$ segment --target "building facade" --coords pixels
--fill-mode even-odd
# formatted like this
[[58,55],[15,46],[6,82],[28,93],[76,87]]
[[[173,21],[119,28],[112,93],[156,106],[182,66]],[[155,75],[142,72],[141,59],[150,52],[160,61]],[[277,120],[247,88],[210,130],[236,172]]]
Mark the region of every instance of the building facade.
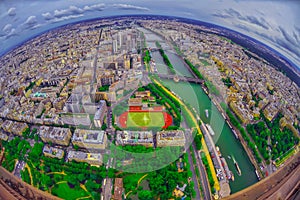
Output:
[[105,149],[107,142],[107,137],[104,131],[102,130],[92,130],[76,129],[73,135],[72,140],[73,145],[76,145],[82,148],[93,149]]

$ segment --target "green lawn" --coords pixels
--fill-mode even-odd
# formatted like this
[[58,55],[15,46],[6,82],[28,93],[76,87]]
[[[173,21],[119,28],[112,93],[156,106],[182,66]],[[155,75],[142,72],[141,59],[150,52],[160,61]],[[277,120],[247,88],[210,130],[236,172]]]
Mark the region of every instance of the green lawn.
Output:
[[164,121],[164,117],[162,112],[129,112],[128,115],[127,123],[127,127],[163,127],[165,123]]
[[63,199],[70,200],[74,200],[81,197],[86,197],[90,195],[82,189],[75,189],[70,188],[68,184],[66,183],[62,183],[57,185],[52,188],[52,194],[53,194]]

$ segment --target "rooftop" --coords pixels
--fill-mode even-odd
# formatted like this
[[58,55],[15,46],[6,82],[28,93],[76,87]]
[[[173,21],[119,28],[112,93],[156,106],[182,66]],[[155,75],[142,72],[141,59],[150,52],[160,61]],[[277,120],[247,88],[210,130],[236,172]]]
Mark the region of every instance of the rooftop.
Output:
[[60,140],[64,140],[67,136],[67,135],[70,130],[69,128],[50,127],[46,126],[41,126],[39,131],[39,135],[42,137],[51,139]]
[[80,141],[86,143],[103,143],[104,137],[105,132],[102,130],[92,130],[76,129],[73,135],[72,140],[75,141]]
[[142,143],[146,144],[153,143],[153,136],[152,131],[130,131],[124,130],[126,131],[117,131],[117,135],[116,139],[117,144],[121,145],[126,144]]

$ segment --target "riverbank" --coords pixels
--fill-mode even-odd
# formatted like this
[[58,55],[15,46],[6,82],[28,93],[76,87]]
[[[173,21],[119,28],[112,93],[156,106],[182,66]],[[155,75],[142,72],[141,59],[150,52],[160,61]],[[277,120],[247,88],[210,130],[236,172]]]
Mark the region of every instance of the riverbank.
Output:
[[[197,114],[206,123],[210,124],[216,134],[213,137],[214,143],[222,149],[222,154],[226,160],[229,168],[233,173],[235,178],[234,182],[229,182],[232,194],[239,191],[257,182],[257,179],[255,173],[255,169],[248,156],[244,148],[239,140],[238,141],[232,132],[231,125],[225,122],[224,113],[220,112],[215,104],[208,95],[208,91],[202,85],[185,82],[181,82],[176,83],[172,80],[162,79],[163,84],[173,91],[178,97],[186,103],[190,104],[193,109],[194,107]],[[188,67],[182,58],[174,60],[173,57],[169,57],[171,63],[176,63],[176,67],[174,67],[179,74],[182,73],[190,72],[190,76],[194,75],[189,71]],[[162,71],[164,67],[167,69],[162,60],[158,52],[152,55],[153,60],[155,60],[158,71]],[[149,45],[155,45],[153,33],[147,30],[145,34],[146,39]],[[242,175],[239,177],[234,164],[228,157],[232,156],[234,156],[242,171]],[[204,112],[206,109],[210,110],[210,114],[209,118],[206,117]],[[160,38],[160,43],[163,43]],[[165,45],[168,42],[164,42]]]
[[[260,177],[264,177],[258,164],[251,150],[248,146],[246,142],[242,136],[239,130],[231,123],[228,115],[224,111],[221,107],[220,104],[221,102],[216,103],[214,99],[212,99],[209,97],[217,108],[218,110],[222,115],[224,119],[228,125],[231,128],[233,135],[237,138],[235,139],[239,140],[244,149],[248,156],[252,164],[255,169],[259,174]],[[259,179],[258,176],[257,178]]]

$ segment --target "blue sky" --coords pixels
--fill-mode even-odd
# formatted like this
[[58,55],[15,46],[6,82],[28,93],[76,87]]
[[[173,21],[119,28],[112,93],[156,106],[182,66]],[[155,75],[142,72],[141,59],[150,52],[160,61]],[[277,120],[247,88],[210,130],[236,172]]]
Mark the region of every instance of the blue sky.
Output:
[[104,0],[100,1],[92,0],[0,0],[0,54],[19,43],[40,32],[68,23],[85,19],[107,16],[133,14],[155,14],[177,16],[196,19],[203,21],[209,22],[229,28],[245,34],[254,38],[264,43],[278,51],[289,59],[300,68],[300,22],[299,17],[300,5],[300,1],[296,0],[234,0]]

